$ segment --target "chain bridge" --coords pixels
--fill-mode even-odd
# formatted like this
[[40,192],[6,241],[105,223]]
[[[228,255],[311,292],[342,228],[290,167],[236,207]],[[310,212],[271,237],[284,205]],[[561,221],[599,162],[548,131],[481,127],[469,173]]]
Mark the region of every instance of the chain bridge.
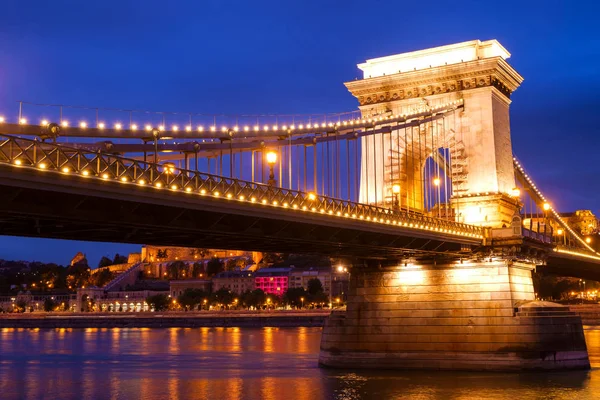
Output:
[[333,315],[324,329],[320,363],[340,367],[461,368],[584,368],[589,366],[580,320],[558,305],[545,306],[535,303],[530,271],[541,267],[562,275],[600,279],[600,257],[590,240],[568,224],[512,153],[509,117],[510,96],[524,80],[506,61],[511,55],[496,40],[468,42],[371,60],[359,65],[365,77],[345,84],[359,102],[359,112],[315,115],[210,115],[93,108],[20,102],[14,120],[0,118],[0,235],[319,254],[346,257],[352,265],[351,295],[345,315]]

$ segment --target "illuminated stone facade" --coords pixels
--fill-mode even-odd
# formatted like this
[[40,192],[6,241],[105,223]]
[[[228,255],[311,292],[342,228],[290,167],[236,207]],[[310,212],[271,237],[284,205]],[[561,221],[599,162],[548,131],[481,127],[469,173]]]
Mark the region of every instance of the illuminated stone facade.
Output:
[[509,120],[510,95],[524,79],[505,61],[511,55],[495,40],[483,42],[476,40],[463,43],[369,60],[358,66],[364,73],[364,79],[346,83],[349,90],[358,99],[363,118],[393,114],[408,114],[423,111],[453,102],[464,104],[463,108],[448,117],[410,128],[392,130],[391,134],[377,134],[362,138],[361,183],[360,202],[390,206],[393,200],[392,184],[400,184],[400,204],[410,210],[425,211],[424,188],[430,183],[424,181],[425,160],[435,158],[439,149],[449,149],[451,164],[448,173],[452,183],[452,204],[457,221],[486,226],[499,227],[509,223],[516,209],[516,202],[509,195],[515,186]]
[[[532,274],[536,261],[526,258],[520,260],[512,250],[500,256],[480,256],[473,259],[426,257],[398,262],[381,255],[380,261],[364,260],[353,264],[345,312],[333,312],[323,328],[319,360],[322,365],[338,368],[462,369],[469,370],[576,369],[590,368],[581,319],[562,305],[535,301]],[[361,202],[390,206],[393,184],[399,184],[404,209],[426,212],[425,190],[431,182],[424,182],[426,159],[434,156],[440,148],[449,149],[451,167],[446,166],[452,181],[451,211],[443,212],[461,222],[492,227],[495,240],[521,240],[521,219],[515,215],[521,204],[511,196],[515,183],[509,123],[510,95],[523,80],[505,61],[510,55],[496,40],[486,42],[474,41],[371,60],[358,66],[364,71],[365,79],[345,84],[360,103],[360,110],[365,118],[390,114],[409,114],[454,102],[463,107],[443,118],[362,138]]]
[[486,369],[493,370],[590,368],[581,319],[565,307],[553,303],[535,302],[531,273],[534,265],[515,262],[500,261],[484,262],[474,263],[456,263],[445,265],[426,264],[379,268],[353,269],[346,313],[332,314],[323,330],[319,362],[325,366],[356,368],[458,369]]

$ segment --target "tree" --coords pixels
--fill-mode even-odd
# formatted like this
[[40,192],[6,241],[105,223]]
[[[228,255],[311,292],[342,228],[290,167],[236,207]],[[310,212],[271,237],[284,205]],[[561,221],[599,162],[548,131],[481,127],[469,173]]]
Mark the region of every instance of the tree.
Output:
[[316,293],[309,296],[312,303],[318,304],[322,304],[329,303],[329,296],[325,293],[322,291]]
[[217,291],[211,294],[211,303],[217,303],[225,306],[229,306],[233,301],[234,297],[234,294],[227,289],[223,288],[222,288]]
[[56,304],[55,301],[50,298],[47,298],[44,302],[43,306],[44,310],[44,311],[48,312],[52,311],[56,308]]
[[321,281],[317,278],[313,278],[308,281],[308,290],[306,291],[312,295],[314,295],[320,292],[323,292],[323,287]]
[[274,253],[266,252],[268,253],[264,253],[263,258],[260,262],[262,264],[274,264],[276,265],[282,263],[287,259],[288,255],[283,253]]
[[98,268],[103,268],[108,266],[113,265],[113,261],[109,258],[105,256],[103,256],[100,260],[98,266]]
[[164,294],[156,294],[158,295],[149,296],[146,300],[146,301],[149,305],[154,307],[155,311],[162,311],[167,310],[170,304],[170,300],[168,296]]
[[116,253],[113,260],[113,265],[120,264],[126,264],[128,260],[128,257],[120,255],[121,254]]
[[264,305],[266,299],[266,295],[264,291],[260,289],[254,289],[256,290],[246,292],[242,294],[241,299],[242,304],[247,307],[253,307],[258,308]]
[[307,301],[309,297],[308,294],[302,286],[298,288],[289,288],[285,293],[283,297],[284,301],[292,306],[299,307],[303,306],[304,302]]
[[78,288],[87,285],[90,279],[91,272],[89,266],[81,264],[76,264],[67,268],[67,283],[73,288]]
[[98,272],[93,275],[91,280],[93,285],[100,287],[102,287],[114,279],[115,275],[110,269],[106,268]]
[[179,304],[187,310],[191,310],[197,307],[198,305],[203,303],[203,301],[209,297],[208,293],[201,289],[188,288],[179,296],[177,300]]
[[217,274],[218,273],[223,271],[223,265],[222,261],[218,258],[215,257],[213,258],[207,262],[206,272],[209,277]]
[[25,310],[27,306],[27,302],[24,300],[17,300],[15,304],[14,310],[17,312],[21,312],[19,313],[25,312]]

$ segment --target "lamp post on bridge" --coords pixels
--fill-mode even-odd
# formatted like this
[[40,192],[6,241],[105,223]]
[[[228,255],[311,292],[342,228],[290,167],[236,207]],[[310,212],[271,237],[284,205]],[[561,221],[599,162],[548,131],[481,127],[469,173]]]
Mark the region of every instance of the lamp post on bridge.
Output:
[[396,212],[400,210],[400,205],[399,200],[400,196],[401,188],[400,184],[396,183],[392,185],[393,201],[393,208]]
[[269,166],[269,176],[268,185],[272,187],[276,185],[277,182],[276,182],[274,174],[274,166],[277,161],[277,153],[274,151],[270,151],[266,153],[266,159],[267,163]]
[[438,218],[441,218],[440,193],[440,185],[441,181],[439,177],[436,177],[433,179],[433,183],[435,187],[436,197],[436,205],[438,209]]

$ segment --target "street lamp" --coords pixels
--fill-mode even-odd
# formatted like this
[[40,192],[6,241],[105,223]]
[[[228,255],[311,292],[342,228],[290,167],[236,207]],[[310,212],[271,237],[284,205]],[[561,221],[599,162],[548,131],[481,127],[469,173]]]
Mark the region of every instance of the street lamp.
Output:
[[302,297],[300,298],[301,302],[301,308],[303,308],[304,298],[305,297]]
[[339,265],[337,268],[337,272],[341,273],[343,272],[347,272],[347,268],[342,266],[343,265]]
[[433,180],[433,183],[436,188],[437,188],[436,193],[437,199],[436,203],[438,210],[438,218],[441,218],[440,194],[440,185],[441,181],[439,177],[435,177]]
[[266,153],[266,159],[267,163],[269,166],[269,176],[268,185],[271,186],[275,186],[276,184],[273,167],[277,161],[277,153],[273,151],[270,151]]
[[401,189],[401,188],[400,184],[397,183],[392,186],[393,198],[393,208],[396,210],[400,210],[399,197]]

